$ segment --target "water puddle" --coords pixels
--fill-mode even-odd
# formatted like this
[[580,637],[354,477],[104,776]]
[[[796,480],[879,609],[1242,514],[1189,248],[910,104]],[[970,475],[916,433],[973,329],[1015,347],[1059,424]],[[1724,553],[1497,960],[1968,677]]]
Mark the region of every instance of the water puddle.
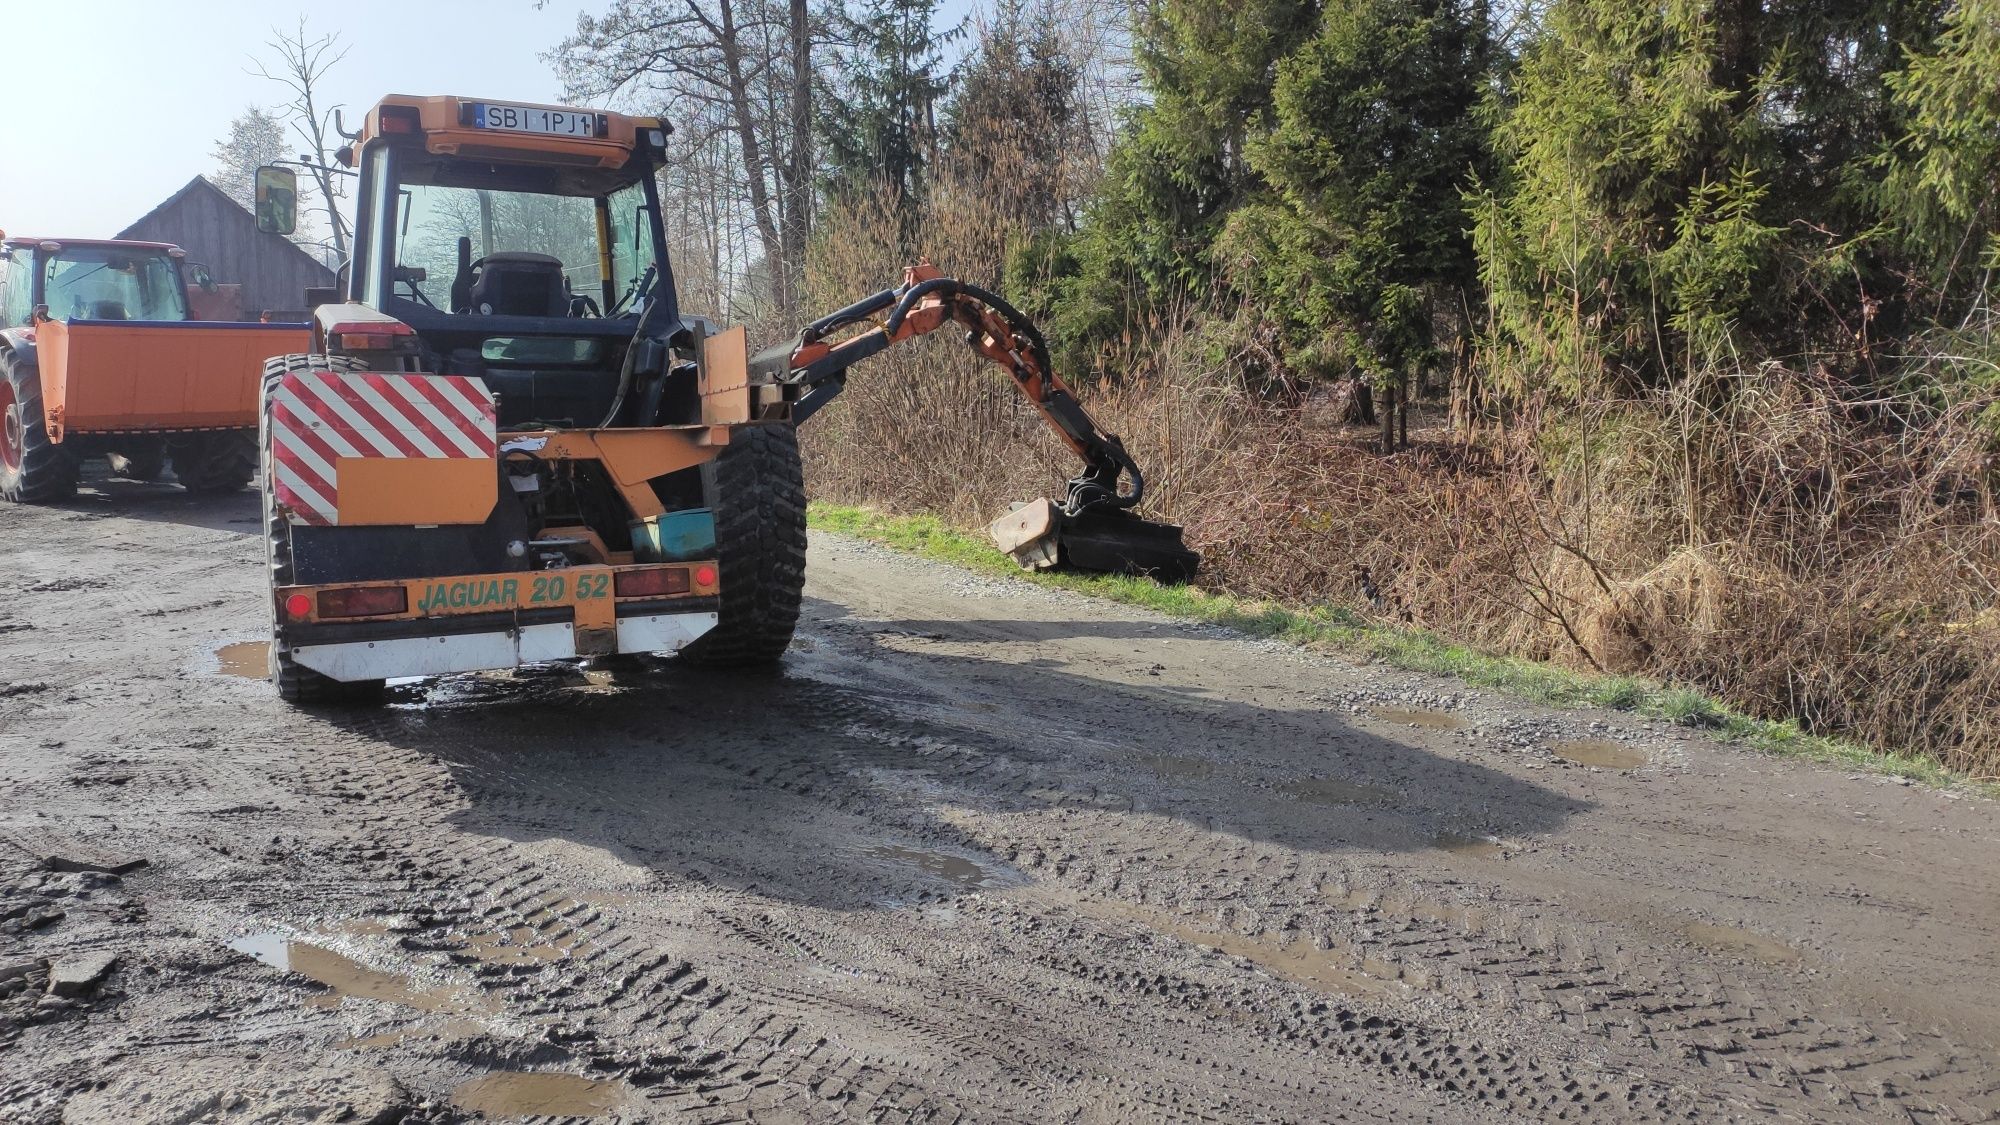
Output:
[[1552,747],[1555,754],[1562,759],[1582,765],[1621,770],[1637,768],[1648,763],[1649,758],[1642,750],[1613,741],[1598,739],[1558,741]]
[[1457,855],[1485,859],[1504,857],[1506,849],[1500,842],[1486,837],[1447,833],[1442,833],[1432,838],[1431,847]]
[[616,1111],[626,1106],[626,1086],[621,1083],[558,1073],[498,1072],[479,1077],[458,1086],[451,1097],[455,1107],[471,1112],[510,1116],[592,1116]]
[[1302,801],[1316,805],[1335,806],[1377,805],[1393,803],[1397,795],[1385,789],[1335,778],[1312,778],[1281,784],[1280,790]]
[[1784,966],[1798,964],[1802,959],[1799,953],[1781,941],[1736,927],[1721,925],[1696,923],[1686,926],[1684,931],[1692,941],[1714,952],[1740,956],[1769,965]]
[[1135,924],[1176,939],[1250,961],[1283,978],[1327,992],[1349,995],[1387,995],[1396,991],[1397,969],[1382,962],[1366,958],[1358,968],[1343,964],[1339,951],[1318,949],[1307,937],[1286,941],[1267,935],[1254,937],[1209,931],[1192,925],[1169,913],[1136,904],[1078,899],[1072,905],[1081,912],[1114,921]]
[[258,934],[228,942],[229,947],[275,968],[301,975],[330,988],[334,996],[369,999],[427,1012],[443,1012],[463,1008],[456,998],[443,990],[419,988],[402,975],[376,970],[329,950],[279,934]]
[[1171,755],[1132,755],[1131,760],[1140,767],[1165,779],[1171,780],[1192,781],[1206,780],[1215,774],[1215,764],[1201,759]]
[[1427,710],[1413,710],[1386,708],[1374,708],[1371,712],[1374,717],[1385,722],[1440,731],[1453,731],[1465,729],[1468,724],[1458,715],[1446,712]]
[[225,645],[215,651],[220,673],[226,675],[255,680],[266,680],[269,676],[269,641],[251,641]]
[[862,854],[868,858],[915,870],[951,883],[964,892],[995,885],[1006,885],[1013,882],[1004,872],[989,870],[973,860],[944,852],[888,845],[867,848]]

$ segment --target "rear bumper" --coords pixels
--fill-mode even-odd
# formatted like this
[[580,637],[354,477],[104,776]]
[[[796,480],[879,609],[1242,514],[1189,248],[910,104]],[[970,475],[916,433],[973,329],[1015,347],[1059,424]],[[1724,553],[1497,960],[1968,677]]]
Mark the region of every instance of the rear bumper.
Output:
[[[450,622],[435,621],[400,623],[392,630],[375,629],[371,638],[365,625],[342,628],[322,626],[287,647],[288,656],[300,665],[337,680],[352,681],[438,675],[513,667],[527,663],[580,657],[576,626],[571,621],[559,620],[476,623],[463,619]],[[710,630],[718,622],[715,610],[676,605],[673,612],[620,612],[615,624],[615,651],[622,653],[674,653]]]

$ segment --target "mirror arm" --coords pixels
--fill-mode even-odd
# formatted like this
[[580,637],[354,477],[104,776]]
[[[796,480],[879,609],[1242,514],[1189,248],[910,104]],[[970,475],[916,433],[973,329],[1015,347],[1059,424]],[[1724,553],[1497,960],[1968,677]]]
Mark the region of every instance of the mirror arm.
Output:
[[335,107],[333,110],[335,131],[347,141],[356,141],[360,139],[361,134],[359,130],[351,132],[347,131],[344,126],[344,120],[341,107]]

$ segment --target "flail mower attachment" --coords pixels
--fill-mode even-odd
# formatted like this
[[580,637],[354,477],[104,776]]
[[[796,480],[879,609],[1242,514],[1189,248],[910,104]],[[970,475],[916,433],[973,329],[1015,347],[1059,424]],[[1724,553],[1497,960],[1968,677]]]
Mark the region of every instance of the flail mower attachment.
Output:
[[[967,345],[1005,369],[1018,388],[1064,442],[1084,461],[1084,471],[1069,481],[1063,500],[1040,499],[1019,505],[988,528],[996,543],[1027,570],[1063,566],[1086,571],[1149,575],[1166,582],[1183,582],[1195,574],[1201,558],[1186,546],[1180,526],[1143,519],[1133,513],[1145,495],[1144,477],[1117,437],[1099,428],[1050,366],[1046,344],[1037,329],[1001,297],[942,274],[927,262],[906,269],[902,287],[883,291],[806,326],[797,342],[761,353],[751,363],[751,383],[807,388],[792,404],[792,419],[801,423],[842,389],[847,368],[896,344],[956,322],[967,329]],[[829,337],[864,322],[872,327],[829,343]]]

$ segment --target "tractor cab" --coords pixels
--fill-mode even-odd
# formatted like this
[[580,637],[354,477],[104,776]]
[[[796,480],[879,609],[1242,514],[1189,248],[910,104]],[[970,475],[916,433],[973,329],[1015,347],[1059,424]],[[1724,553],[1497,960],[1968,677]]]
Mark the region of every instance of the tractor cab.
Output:
[[68,322],[93,321],[179,322],[190,319],[181,268],[184,251],[166,244],[88,240],[9,239],[0,249],[7,261],[3,280],[9,326],[27,327],[36,308],[50,319]]
[[[357,222],[345,298],[406,327],[420,369],[482,379],[498,398],[502,429],[658,425],[673,391],[692,396],[693,387],[671,388],[672,364],[659,364],[669,342],[690,328],[680,317],[665,246],[655,178],[668,130],[658,119],[584,110],[438,97],[390,96],[370,111],[357,138],[339,156],[359,176]],[[629,351],[650,339],[653,384],[644,398],[621,397]],[[259,217],[289,217],[293,206],[259,207]]]

